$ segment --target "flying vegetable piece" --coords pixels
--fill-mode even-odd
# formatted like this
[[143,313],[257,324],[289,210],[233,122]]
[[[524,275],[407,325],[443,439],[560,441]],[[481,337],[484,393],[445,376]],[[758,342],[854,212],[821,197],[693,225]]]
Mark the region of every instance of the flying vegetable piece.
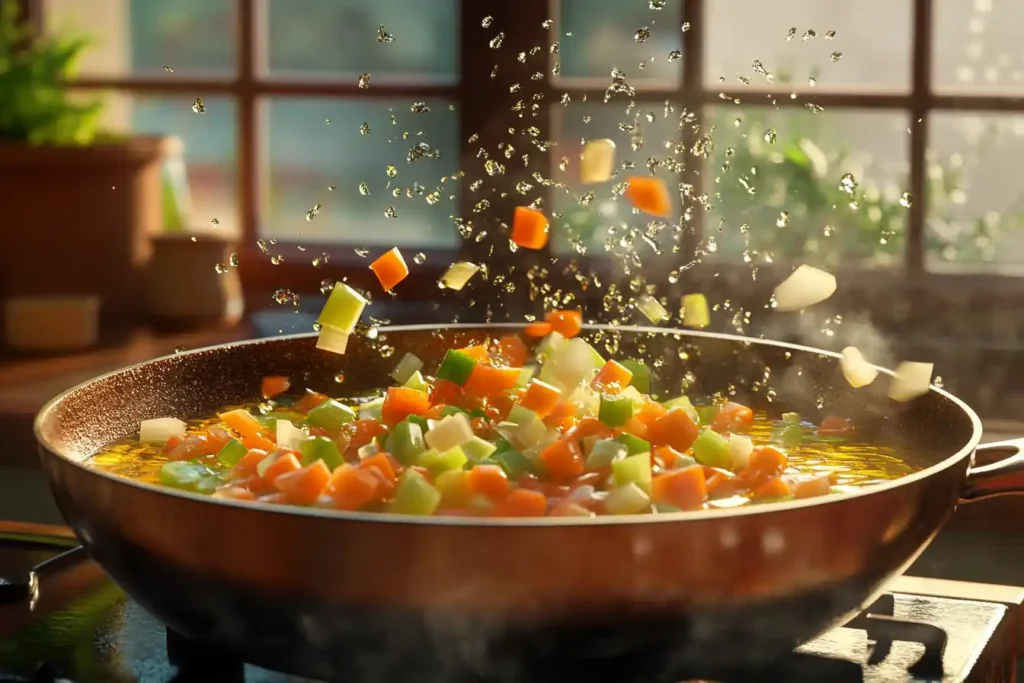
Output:
[[610,179],[613,173],[616,150],[615,143],[609,139],[590,140],[585,144],[581,155],[580,168],[580,176],[582,184],[594,184],[606,182]]
[[344,354],[346,350],[350,334],[346,332],[330,327],[326,326],[321,328],[315,348],[339,354]]
[[384,291],[389,292],[400,282],[408,276],[409,269],[399,249],[396,246],[371,263],[370,267],[377,277]]
[[626,195],[635,208],[654,216],[667,219],[672,217],[671,198],[666,185],[662,179],[648,176],[632,176],[627,180]]
[[668,319],[669,315],[667,311],[652,295],[644,294],[637,298],[636,302],[636,306],[639,311],[654,324],[658,324]]
[[474,263],[462,261],[453,263],[439,280],[439,284],[445,288],[452,289],[457,291],[462,290],[467,283],[481,268]]
[[835,276],[823,270],[807,265],[801,265],[785,280],[775,288],[774,295],[776,304],[775,308],[780,311],[796,311],[821,302],[829,298],[836,290],[836,280]]
[[866,361],[861,352],[855,346],[850,346],[843,349],[840,364],[842,372],[848,383],[854,388],[859,388],[871,384],[875,379],[878,373],[878,369]]
[[891,399],[902,402],[908,401],[928,393],[930,386],[933,369],[933,363],[909,362],[902,362],[897,367],[893,378],[889,386],[888,395]]
[[710,316],[708,304],[704,294],[687,294],[682,297],[682,321],[685,326],[698,329],[707,327],[710,323]]
[[549,234],[549,221],[540,211],[526,207],[517,207],[514,213],[511,240],[520,247],[535,250],[543,249],[547,245]]
[[329,328],[346,333],[352,333],[367,303],[367,299],[345,283],[338,282],[333,289],[317,321],[322,327]]

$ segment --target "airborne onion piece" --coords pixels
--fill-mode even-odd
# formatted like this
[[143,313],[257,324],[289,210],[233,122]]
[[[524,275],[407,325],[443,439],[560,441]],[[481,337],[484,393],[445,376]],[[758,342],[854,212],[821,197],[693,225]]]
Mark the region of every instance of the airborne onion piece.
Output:
[[422,360],[412,353],[406,353],[399,362],[391,373],[391,377],[400,384],[406,384],[414,374],[422,369],[424,364]]
[[409,275],[409,269],[399,249],[396,246],[371,263],[370,267],[376,275],[384,291],[388,292]]
[[315,348],[339,354],[344,354],[346,350],[350,334],[332,327],[325,326],[321,328]]
[[470,262],[463,261],[453,263],[439,280],[439,283],[444,287],[458,291],[463,289],[466,284],[481,268],[477,265]]
[[183,436],[186,432],[186,423],[176,418],[165,417],[155,419],[143,420],[140,425],[140,441],[147,442],[166,442],[172,437]]
[[333,289],[317,321],[323,328],[329,328],[346,333],[352,333],[367,303],[366,299],[355,290],[344,283],[338,282]]
[[903,362],[895,369],[895,374],[890,383],[888,394],[889,398],[901,402],[905,402],[928,393],[930,386],[933,369],[933,363],[909,362]]
[[855,346],[850,346],[843,349],[840,364],[842,372],[848,383],[854,388],[864,387],[872,383],[878,374],[878,369],[867,362],[860,351]]
[[682,297],[682,321],[685,326],[693,328],[706,328],[710,323],[710,316],[708,304],[705,296],[698,293],[696,294],[687,294]]
[[581,154],[580,169],[580,179],[583,184],[594,184],[606,182],[612,177],[616,152],[615,143],[609,139],[590,140],[586,143]]
[[776,304],[775,308],[780,311],[794,311],[806,308],[829,298],[836,290],[836,280],[834,275],[820,269],[806,265],[801,265],[785,280],[776,287],[774,293]]
[[650,295],[644,294],[636,299],[636,306],[639,311],[654,324],[658,324],[668,319],[669,315],[667,311],[657,299]]

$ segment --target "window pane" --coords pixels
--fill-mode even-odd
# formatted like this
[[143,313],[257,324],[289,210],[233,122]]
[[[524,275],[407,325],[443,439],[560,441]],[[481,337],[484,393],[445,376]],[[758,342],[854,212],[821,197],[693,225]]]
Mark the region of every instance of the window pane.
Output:
[[[558,143],[552,158],[554,164],[553,179],[565,188],[551,187],[553,211],[562,215],[553,222],[552,248],[559,253],[574,251],[602,255],[614,228],[617,238],[623,235],[623,225],[644,226],[650,221],[649,217],[634,215],[628,199],[615,193],[614,188],[631,175],[649,175],[648,160],[653,158],[658,162],[668,159],[683,161],[687,155],[676,148],[681,138],[680,119],[682,108],[675,104],[667,112],[664,103],[640,102],[628,114],[623,106],[587,104],[553,108],[553,118]],[[583,185],[580,181],[580,153],[585,140],[603,139],[612,139],[616,146],[616,176],[604,184]],[[656,229],[649,235],[661,248],[668,249],[678,236],[670,224]],[[676,196],[679,174],[659,163],[655,174],[666,181],[672,195]],[[638,251],[646,250],[639,242],[643,238],[636,236]]]
[[[562,78],[597,78],[610,83],[610,74],[613,67],[619,68],[631,83],[654,80],[675,83],[681,79],[682,63],[677,54],[670,62],[670,53],[682,50],[681,0],[668,0],[662,10],[651,10],[647,2],[623,2],[619,0],[558,0],[559,42],[559,57]],[[648,30],[651,35],[638,44],[636,38],[637,30]]]
[[[235,235],[240,234],[238,215],[236,131],[236,108],[232,99],[219,97],[204,98],[206,113],[200,115],[192,111],[193,98],[134,95],[119,92],[104,94],[103,127],[109,131],[180,137],[184,147],[184,157],[192,208],[189,224],[198,229],[214,229],[212,219],[217,218],[216,230]],[[81,93],[84,98],[94,97],[95,93]]]
[[[457,238],[451,215],[457,215],[457,188],[452,176],[457,172],[459,157],[457,134],[458,118],[447,100],[430,100],[428,113],[411,113],[408,100],[349,100],[277,98],[268,102],[269,183],[263,189],[262,235],[298,242],[346,242],[361,246],[370,244],[439,247],[455,245]],[[425,144],[429,155],[409,160],[414,147]],[[320,211],[308,221],[307,212],[320,203]],[[370,125],[367,136],[359,131],[363,121]],[[367,196],[360,191],[365,181]]]
[[1020,47],[1020,27],[1024,22],[1024,4],[1017,0],[935,0],[934,22],[933,81],[937,89],[1024,89],[1024,54]]
[[[862,87],[908,90],[910,85],[911,3],[907,0],[861,0],[857,2],[823,2],[819,0],[785,0],[770,2],[759,0],[717,0],[705,3],[707,41],[705,83],[717,85],[721,76],[730,87],[741,87],[738,77],[751,78],[751,85],[763,87],[790,81],[795,88],[810,88],[810,77],[816,78],[815,89]],[[774,77],[774,83],[767,83],[765,76],[757,74],[751,65],[758,59]],[[815,37],[802,40],[808,30],[814,31]],[[833,39],[827,37],[829,31],[836,32]],[[842,55],[833,62],[833,53]],[[795,29],[792,39],[787,35]]]
[[709,123],[716,126],[714,150],[706,171],[704,191],[710,194],[714,209],[705,221],[706,248],[717,249],[707,256],[762,264],[772,261],[803,261],[833,267],[839,264],[881,265],[903,263],[907,209],[900,203],[905,189],[909,139],[907,118],[903,113],[838,109],[814,114],[803,108],[731,107],[708,110]]
[[235,71],[238,24],[234,0],[176,0],[172,2],[154,2],[150,0],[45,0],[46,29],[59,33],[66,31],[92,38],[94,44],[84,55],[81,65],[81,76],[139,76],[172,78],[176,76],[227,76]]
[[991,271],[993,263],[1005,266],[1024,265],[1024,196],[1016,179],[1019,175],[1020,160],[1024,154],[1024,116],[940,113],[933,115],[930,129],[928,173],[928,225],[927,240],[929,265],[941,269],[954,263],[958,269]]
[[[422,0],[267,0],[268,55],[266,59],[269,70],[275,76],[289,75],[332,80],[355,80],[363,73],[370,73],[373,82],[417,81],[454,82],[458,80],[457,49],[458,42],[456,0],[430,0],[428,12]],[[393,42],[378,42],[378,26],[392,36]]]

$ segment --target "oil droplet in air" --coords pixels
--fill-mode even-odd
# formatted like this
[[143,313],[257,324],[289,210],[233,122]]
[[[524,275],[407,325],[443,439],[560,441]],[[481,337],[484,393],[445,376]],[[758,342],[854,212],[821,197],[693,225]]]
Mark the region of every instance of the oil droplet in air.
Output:
[[797,27],[791,27],[788,31],[786,37],[786,41],[789,42],[794,39],[797,32]]
[[674,50],[669,53],[668,58],[668,62],[674,62],[679,61],[682,57],[682,52],[678,50]]
[[239,257],[237,253],[231,253],[229,257],[229,266],[238,268],[239,264]]
[[369,254],[371,250],[364,248],[354,248],[354,252],[358,257],[362,258],[366,258]]
[[388,178],[395,178],[397,175],[397,168],[393,165],[389,164],[386,168],[386,174]]
[[764,140],[770,144],[774,144],[777,139],[777,133],[775,129],[769,128],[764,134]]
[[284,260],[282,255],[275,255],[271,257],[271,263],[274,265],[280,265],[283,261]]
[[417,265],[421,265],[426,261],[426,256],[423,252],[419,252],[414,255],[413,260]]
[[257,246],[264,254],[268,254],[268,248],[266,240],[261,238],[257,240]]
[[780,214],[776,222],[776,226],[781,228],[787,226],[789,222],[790,217],[789,212],[782,210],[784,211],[780,211]]
[[637,29],[634,35],[635,42],[640,43],[644,43],[649,39],[651,35],[651,31],[650,27],[642,27]]
[[215,271],[219,274],[225,274],[229,268],[223,263],[217,263],[215,266]]
[[848,194],[852,195],[857,188],[858,184],[852,173],[847,172],[841,177],[840,181],[839,188]]
[[831,40],[835,38],[836,32],[835,30],[830,30],[826,32],[825,37],[827,40]]
[[823,234],[827,237],[831,236],[834,233],[835,227],[829,224],[826,224],[823,229]]
[[546,29],[550,29],[553,25],[553,20],[549,19],[547,19],[542,22],[542,27]]
[[667,0],[649,0],[649,8],[652,10],[660,10],[664,8],[667,4]]
[[336,383],[340,383],[344,382],[345,378],[344,372],[340,371],[334,376],[334,380]]
[[298,305],[299,296],[288,289],[280,288],[275,291],[272,297],[276,303],[281,304],[293,303],[294,305]]
[[364,73],[359,76],[358,81],[358,87],[361,89],[367,89],[370,87],[370,83],[371,75],[368,73]]
[[176,346],[174,349],[174,353],[178,354],[179,353],[184,353],[187,349],[187,347],[180,345],[181,346]]
[[839,61],[842,57],[842,52],[833,52],[830,56],[830,61],[834,63]]
[[816,82],[816,78],[812,76],[808,78],[808,85],[812,87],[816,86],[817,80]]
[[206,108],[204,103],[201,97],[197,97],[193,102],[192,109],[194,112],[199,114],[206,113]]
[[411,104],[410,108],[413,113],[429,113],[430,109],[426,102],[415,102]]
[[371,134],[371,130],[370,126],[368,122],[363,122],[359,127],[359,131],[361,135],[366,136]]
[[370,194],[370,190],[366,181],[361,181],[358,187],[360,195],[366,196]]
[[817,36],[815,29],[807,29],[804,33],[802,37],[802,42],[806,42],[813,39]]
[[906,208],[910,208],[912,204],[912,196],[910,192],[903,192],[899,201],[900,205]]
[[483,28],[488,28],[492,25],[493,21],[493,17],[489,15],[483,18],[481,24]]
[[318,215],[322,207],[321,203],[317,203],[306,212],[306,222],[311,221],[317,215]]
[[331,120],[330,118],[326,118],[325,121],[325,125],[329,125],[331,124]]
[[377,43],[390,43],[394,42],[394,37],[384,29],[386,28],[382,25],[379,25],[376,38]]
[[691,23],[689,22],[684,22],[681,26],[681,31],[685,33],[689,31],[691,27]]
[[388,206],[385,210],[384,214],[386,218],[392,219],[397,218],[397,210],[392,206]]
[[503,32],[499,32],[496,36],[489,41],[489,45],[491,49],[499,49],[501,46],[505,37]]
[[315,267],[319,267],[328,263],[330,257],[325,253],[319,256],[312,259],[312,265]]
[[327,279],[322,279],[320,285],[320,290],[322,294],[326,294],[330,292],[333,288],[334,284],[331,280]]
[[218,226],[219,226],[219,220],[215,217],[211,219],[211,225],[215,227]]
[[174,68],[168,65],[164,65],[163,68],[167,73],[174,73]]

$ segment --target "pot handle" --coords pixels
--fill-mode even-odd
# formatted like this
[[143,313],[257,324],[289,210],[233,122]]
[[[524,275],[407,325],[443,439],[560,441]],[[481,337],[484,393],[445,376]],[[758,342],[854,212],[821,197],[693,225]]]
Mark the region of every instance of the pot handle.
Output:
[[971,468],[967,474],[966,487],[960,498],[960,503],[967,503],[1005,495],[1024,495],[1024,437],[979,445],[976,450],[976,454],[996,455],[1005,454],[1004,458],[993,463]]

